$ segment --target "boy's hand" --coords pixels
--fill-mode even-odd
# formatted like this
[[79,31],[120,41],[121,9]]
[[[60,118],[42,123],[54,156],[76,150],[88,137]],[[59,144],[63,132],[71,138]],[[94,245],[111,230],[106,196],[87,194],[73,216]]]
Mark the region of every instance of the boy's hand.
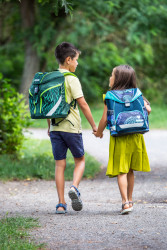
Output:
[[51,124],[50,119],[47,119],[48,126],[48,130],[47,133],[50,138],[50,122]]
[[97,132],[93,132],[93,134],[97,137],[103,138],[101,137],[103,137],[103,133],[101,133],[101,134]]
[[97,132],[97,127],[96,126],[91,129],[93,129],[93,133],[96,132]]

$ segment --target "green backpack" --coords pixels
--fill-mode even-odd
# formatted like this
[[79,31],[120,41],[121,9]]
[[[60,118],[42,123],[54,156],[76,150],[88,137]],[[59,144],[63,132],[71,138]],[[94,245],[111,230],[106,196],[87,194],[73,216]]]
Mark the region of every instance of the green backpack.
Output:
[[67,102],[66,90],[65,81],[65,76],[67,75],[71,75],[76,77],[75,75],[69,72],[61,73],[60,71],[56,70],[57,71],[41,73],[43,72],[40,72],[36,73],[33,80],[29,90],[29,106],[32,120],[33,119],[41,119],[62,118],[66,118],[68,115],[70,111],[70,107],[75,103],[76,106],[76,102],[74,99],[69,105]]

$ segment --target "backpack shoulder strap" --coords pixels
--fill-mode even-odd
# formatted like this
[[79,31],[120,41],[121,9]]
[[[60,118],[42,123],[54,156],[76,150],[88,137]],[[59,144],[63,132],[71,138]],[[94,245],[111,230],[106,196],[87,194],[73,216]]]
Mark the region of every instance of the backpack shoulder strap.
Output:
[[76,75],[70,72],[66,72],[62,73],[64,76],[71,75],[75,77],[78,77]]
[[[65,75],[64,76],[64,77],[68,75],[69,75],[73,76],[77,78],[78,77],[74,74],[70,72],[65,72],[61,74]],[[74,110],[76,108],[76,104],[77,104],[76,100],[72,100],[72,103],[71,101],[70,106],[73,106]]]
[[138,97],[142,95],[142,91],[141,93],[140,89],[136,88],[136,92],[132,100],[133,101],[137,99]]
[[115,91],[107,91],[105,98],[105,100],[109,99],[110,100],[116,101],[121,103],[125,103],[124,102],[120,100],[114,92]]

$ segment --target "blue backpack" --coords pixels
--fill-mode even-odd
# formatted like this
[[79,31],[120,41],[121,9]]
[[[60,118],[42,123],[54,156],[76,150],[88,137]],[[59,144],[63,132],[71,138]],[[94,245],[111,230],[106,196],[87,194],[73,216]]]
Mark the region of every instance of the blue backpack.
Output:
[[149,131],[148,113],[144,105],[144,102],[141,91],[137,88],[131,88],[133,89],[117,90],[112,90],[107,92],[105,98],[106,103],[107,107],[107,128],[109,129],[112,136],[119,136],[127,134],[136,133],[140,133],[142,134]]

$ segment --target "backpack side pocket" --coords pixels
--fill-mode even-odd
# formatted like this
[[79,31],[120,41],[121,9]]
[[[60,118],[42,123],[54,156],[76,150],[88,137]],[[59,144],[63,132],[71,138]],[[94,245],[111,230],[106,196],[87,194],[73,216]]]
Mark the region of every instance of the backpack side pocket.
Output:
[[107,110],[107,129],[111,130],[109,131],[114,131],[115,129],[115,117],[114,110]]

